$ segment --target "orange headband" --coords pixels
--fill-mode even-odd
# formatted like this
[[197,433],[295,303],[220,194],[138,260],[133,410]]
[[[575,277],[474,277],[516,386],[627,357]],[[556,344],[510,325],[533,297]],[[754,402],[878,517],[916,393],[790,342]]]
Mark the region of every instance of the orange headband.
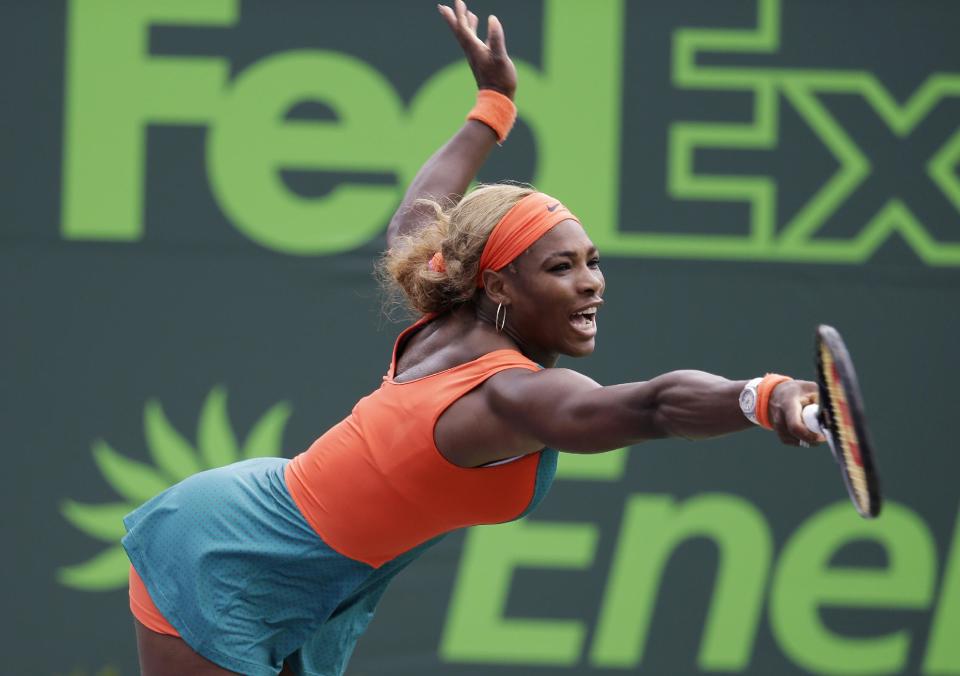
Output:
[[523,198],[509,210],[493,229],[488,239],[480,259],[477,282],[478,288],[483,288],[482,272],[487,269],[500,270],[515,259],[547,232],[560,222],[569,219],[580,222],[563,204],[554,198],[543,193],[535,192]]

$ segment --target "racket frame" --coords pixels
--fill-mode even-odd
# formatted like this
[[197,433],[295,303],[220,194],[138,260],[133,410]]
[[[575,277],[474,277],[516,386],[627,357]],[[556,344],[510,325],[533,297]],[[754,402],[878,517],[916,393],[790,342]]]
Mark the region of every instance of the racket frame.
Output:
[[[863,403],[854,366],[844,342],[838,331],[830,325],[818,325],[816,336],[816,362],[820,400],[819,421],[834,457],[841,469],[841,476],[849,496],[858,513],[865,518],[874,518],[879,515],[882,504],[881,495],[871,442],[867,430]],[[869,503],[864,507],[858,498],[859,491],[853,484],[846,456],[842,446],[842,440],[834,438],[839,424],[834,419],[838,405],[830,391],[823,356],[824,349],[828,352],[841,389],[845,397],[856,439]]]

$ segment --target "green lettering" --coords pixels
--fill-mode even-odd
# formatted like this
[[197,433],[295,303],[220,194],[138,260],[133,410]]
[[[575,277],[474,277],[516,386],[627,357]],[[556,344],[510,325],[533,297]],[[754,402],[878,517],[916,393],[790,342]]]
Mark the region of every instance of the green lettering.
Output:
[[518,663],[569,666],[580,660],[586,627],[579,620],[505,618],[504,614],[514,569],[523,566],[547,568],[586,569],[593,561],[598,537],[597,528],[591,524],[555,523],[522,520],[493,527],[472,528],[467,535],[457,582],[455,586],[440,647],[440,654],[446,661],[504,664]]
[[591,653],[592,664],[603,667],[628,668],[641,663],[663,571],[672,553],[682,541],[695,537],[708,537],[716,543],[719,551],[717,579],[698,660],[701,670],[738,671],[749,663],[771,558],[772,544],[768,526],[759,511],[747,501],[732,495],[708,494],[692,498],[681,504],[664,495],[633,495],[626,504],[618,546],[605,592],[601,613]]
[[604,453],[592,454],[561,453],[556,474],[556,479],[586,480],[595,481],[616,481],[622,478],[626,467],[627,457],[627,448],[624,448]]
[[[236,79],[208,137],[208,168],[213,192],[235,227],[264,247],[290,254],[309,255],[333,253],[356,247],[380,232],[399,201],[399,185],[342,184],[323,197],[304,198],[287,189],[279,175],[280,169],[397,172],[403,132],[401,104],[389,83],[374,69],[356,58],[333,52],[303,50],[273,55],[252,65]],[[284,120],[289,109],[303,100],[325,102],[338,115],[335,121]]]
[[[575,3],[564,0],[551,0],[544,5],[544,37],[543,72],[538,72],[526,63],[518,63],[518,75],[522,84],[518,91],[518,109],[535,135],[538,154],[535,182],[540,189],[560,197],[583,221],[594,242],[602,249],[615,237],[619,223],[619,193],[623,59],[623,43],[625,3],[621,0],[592,3]],[[589,51],[575,48],[577,44],[590,44]],[[584,124],[588,119],[591,132],[584,134]]]
[[943,573],[939,601],[930,632],[929,642],[923,666],[923,674],[953,674],[960,673],[960,617],[960,517],[955,524],[951,551]]
[[145,162],[145,128],[148,123],[181,124],[204,124],[215,113],[228,73],[228,64],[219,58],[150,57],[148,39],[150,24],[227,26],[237,19],[235,0],[211,0],[199,3],[188,0],[171,0],[161,3],[127,2],[120,0],[71,0],[68,7],[66,99],[61,232],[66,239],[135,241],[143,236],[143,205]]
[[[824,626],[818,611],[823,607],[923,609],[931,603],[936,565],[935,545],[924,522],[908,507],[888,502],[881,520],[872,521],[861,520],[846,501],[824,509],[802,524],[784,548],[775,575],[771,594],[770,617],[773,633],[786,654],[805,670],[835,673],[893,673],[901,671],[908,656],[910,638],[907,630],[870,638],[850,638],[837,635]],[[869,540],[880,544],[887,551],[889,562],[885,569],[830,566],[831,556],[845,544],[859,540]]]

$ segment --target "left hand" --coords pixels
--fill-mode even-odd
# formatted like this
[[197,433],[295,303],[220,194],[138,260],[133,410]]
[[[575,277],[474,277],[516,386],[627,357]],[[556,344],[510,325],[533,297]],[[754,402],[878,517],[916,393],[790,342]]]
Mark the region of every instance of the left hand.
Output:
[[802,409],[807,405],[819,402],[819,390],[817,384],[809,381],[790,380],[777,385],[772,391],[768,404],[768,414],[770,422],[783,443],[788,445],[797,446],[803,441],[812,446],[824,442],[824,437],[809,430],[804,423],[801,416]]
[[479,89],[492,89],[513,99],[517,84],[517,76],[515,67],[507,53],[503,28],[498,19],[492,15],[487,19],[487,42],[481,41],[477,35],[479,18],[469,10],[463,0],[455,0],[453,8],[443,5],[438,5],[438,10],[449,26],[462,48],[472,71]]

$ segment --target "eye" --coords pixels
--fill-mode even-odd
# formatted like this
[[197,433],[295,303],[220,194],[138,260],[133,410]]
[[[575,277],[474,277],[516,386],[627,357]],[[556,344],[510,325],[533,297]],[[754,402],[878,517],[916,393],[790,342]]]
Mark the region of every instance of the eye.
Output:
[[598,257],[596,257],[588,261],[588,266],[594,268],[600,267],[599,266],[599,262],[600,262]]
[[550,272],[557,272],[564,271],[570,269],[570,263],[561,263],[554,266],[549,269]]

